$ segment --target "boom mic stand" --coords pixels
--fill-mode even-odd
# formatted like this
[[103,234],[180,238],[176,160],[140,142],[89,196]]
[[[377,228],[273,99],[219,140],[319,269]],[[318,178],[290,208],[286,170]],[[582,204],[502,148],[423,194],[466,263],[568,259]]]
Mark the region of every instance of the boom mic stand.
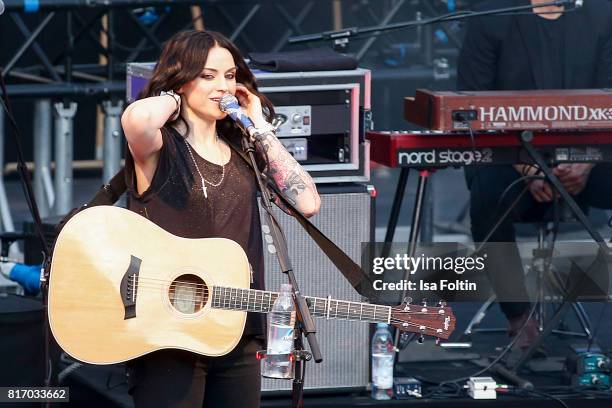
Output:
[[305,364],[310,358],[303,347],[302,335],[305,335],[316,364],[323,361],[316,335],[316,330],[314,321],[307,304],[299,289],[288,254],[286,239],[278,222],[272,213],[272,201],[270,193],[256,162],[254,154],[255,148],[249,137],[246,133],[242,138],[242,149],[248,156],[256,176],[259,189],[262,195],[262,203],[266,221],[269,227],[269,232],[281,270],[287,277],[292,287],[297,313],[297,319],[294,356],[296,356],[295,371],[292,390],[292,406],[296,408],[303,406],[303,393],[305,369]]
[[460,11],[426,19],[409,21],[363,28],[353,27],[344,29],[291,37],[287,38],[290,44],[295,44],[319,41],[333,41],[334,48],[344,48],[348,45],[350,38],[363,37],[373,37],[387,31],[423,26],[435,23],[463,20],[469,18],[492,15],[513,14],[538,8],[553,6],[571,6],[575,9],[582,7],[583,0],[556,0],[550,2],[534,5],[533,4],[480,11],[480,12],[468,11]]

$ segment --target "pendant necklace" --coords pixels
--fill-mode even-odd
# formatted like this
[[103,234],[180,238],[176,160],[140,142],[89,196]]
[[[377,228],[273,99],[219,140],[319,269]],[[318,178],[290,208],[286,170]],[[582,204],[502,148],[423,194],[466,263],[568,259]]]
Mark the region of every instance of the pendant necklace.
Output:
[[[224,179],[225,173],[225,164],[222,165],[222,172],[221,179],[217,183],[213,183],[205,179],[202,174],[196,162],[189,143],[184,137],[184,141],[187,147],[190,156],[198,174],[200,176],[203,193],[205,198],[208,198],[207,194],[207,190],[206,183],[212,187],[216,187],[220,186]],[[222,158],[221,148],[218,146],[219,152],[219,156]],[[219,139],[218,135],[216,135],[217,144]]]

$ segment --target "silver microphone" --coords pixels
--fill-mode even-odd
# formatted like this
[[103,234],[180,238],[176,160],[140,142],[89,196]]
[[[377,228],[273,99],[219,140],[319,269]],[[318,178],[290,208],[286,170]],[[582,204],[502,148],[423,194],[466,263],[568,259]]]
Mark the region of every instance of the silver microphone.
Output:
[[0,0],[0,15],[2,15],[4,13],[5,9],[5,8],[4,4],[2,0]]
[[[554,2],[557,7],[562,6],[566,7],[568,6],[572,6],[572,10],[574,10],[582,7],[584,3],[584,0],[558,0]],[[536,4],[533,5],[537,8],[539,6]]]
[[254,125],[250,118],[245,114],[240,105],[236,97],[229,93],[225,93],[221,98],[219,104],[219,109],[223,112],[227,113],[230,118],[239,125],[246,130],[246,131],[251,137],[256,130]]

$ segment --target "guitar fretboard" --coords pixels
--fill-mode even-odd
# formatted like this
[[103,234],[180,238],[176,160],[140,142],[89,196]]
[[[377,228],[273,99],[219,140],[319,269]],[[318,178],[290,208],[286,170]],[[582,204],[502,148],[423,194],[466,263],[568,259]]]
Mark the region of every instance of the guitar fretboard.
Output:
[[[387,306],[356,302],[338,300],[329,298],[310,297],[305,296],[309,309],[313,316],[331,319],[358,320],[358,321],[390,323],[391,307]],[[260,290],[222,287],[214,286],[212,296],[212,307],[218,309],[235,310],[251,312],[267,313],[271,311],[274,302],[278,296],[278,292],[264,291]]]

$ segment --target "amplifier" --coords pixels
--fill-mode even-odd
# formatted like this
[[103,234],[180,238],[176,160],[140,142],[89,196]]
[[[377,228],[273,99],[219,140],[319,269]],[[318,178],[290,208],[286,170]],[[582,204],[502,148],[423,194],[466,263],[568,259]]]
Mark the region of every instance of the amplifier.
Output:
[[[369,325],[362,322],[335,320],[316,319],[317,338],[322,352],[323,362],[318,364],[311,360],[307,363],[305,389],[330,389],[365,388],[369,380]],[[362,242],[372,242],[374,230],[374,200],[370,193],[372,189],[362,185],[350,186],[341,190],[323,186],[319,187],[321,198],[321,211],[310,220],[356,262],[360,263]],[[301,292],[306,296],[328,297],[352,301],[362,301],[360,296],[312,240],[296,220],[274,207],[274,213],[278,218],[287,238],[290,258]],[[265,252],[266,288],[270,290],[278,290],[281,283],[287,283],[287,278],[280,270],[276,256]],[[262,391],[291,390],[292,380],[275,380],[262,378]]]
[[[278,73],[272,73],[253,70],[260,91],[268,97],[275,106],[276,116],[282,123],[278,129],[277,136],[287,149],[304,167],[318,183],[359,182],[368,182],[370,177],[369,156],[369,142],[363,137],[371,121],[370,92],[370,70],[361,69],[357,70]],[[132,102],[144,87],[151,76],[155,63],[130,63],[127,67],[127,101]]]

